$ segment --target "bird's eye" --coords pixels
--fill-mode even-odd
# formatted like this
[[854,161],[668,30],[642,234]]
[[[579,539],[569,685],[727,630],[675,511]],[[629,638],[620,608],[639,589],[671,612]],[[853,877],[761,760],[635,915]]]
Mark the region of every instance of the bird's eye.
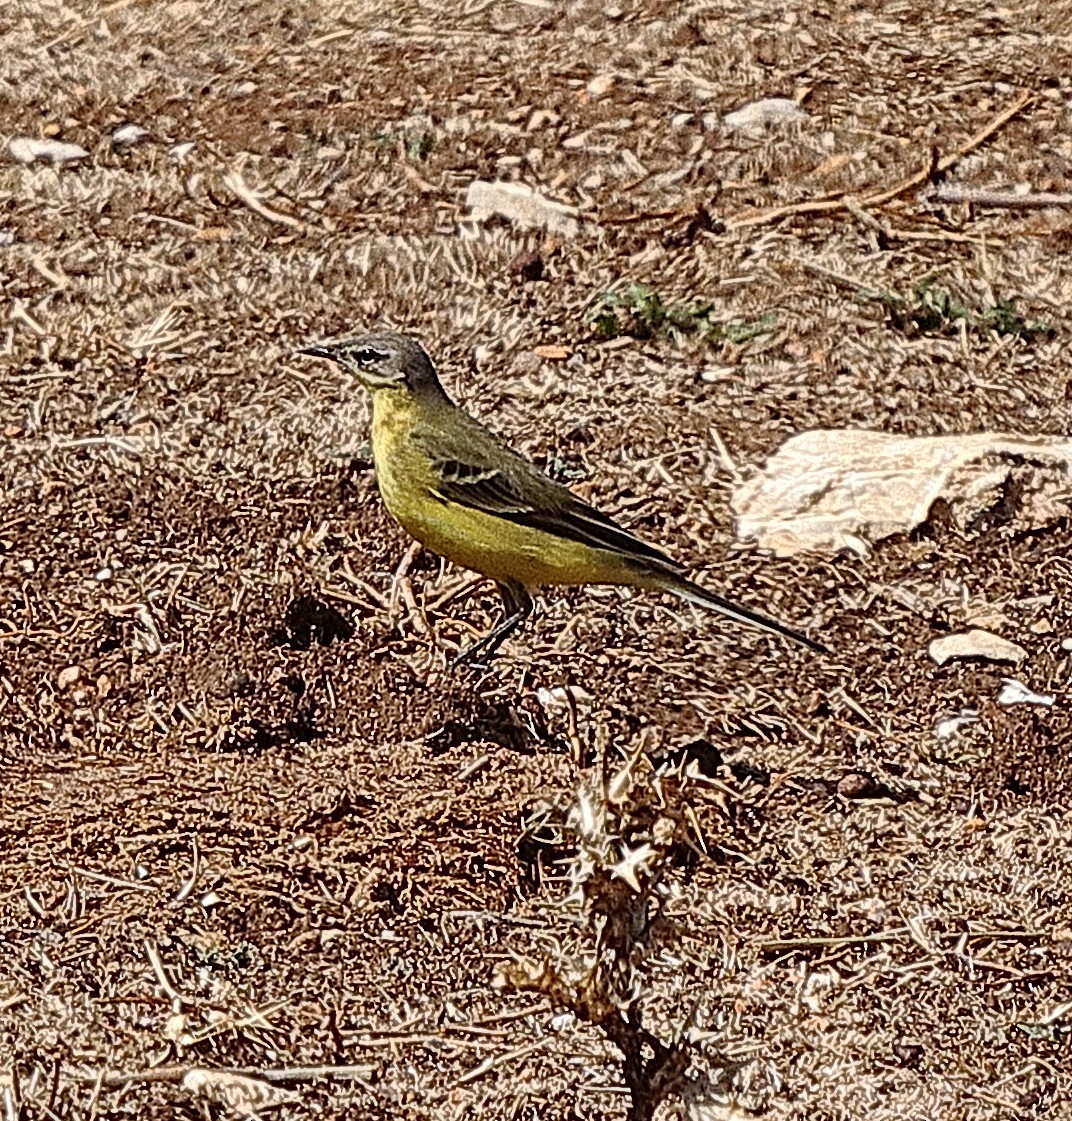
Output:
[[389,357],[388,353],[372,347],[361,347],[353,353],[353,357],[356,362],[362,365],[372,365]]

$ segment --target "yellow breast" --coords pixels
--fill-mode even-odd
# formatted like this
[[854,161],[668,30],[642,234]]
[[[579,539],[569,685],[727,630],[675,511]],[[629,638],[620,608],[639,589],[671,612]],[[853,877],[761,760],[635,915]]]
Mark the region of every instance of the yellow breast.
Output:
[[530,587],[551,584],[607,583],[628,584],[636,582],[636,574],[616,555],[445,500],[437,495],[438,481],[434,465],[414,437],[414,430],[428,419],[420,415],[421,404],[405,390],[383,389],[374,394],[372,446],[380,492],[390,513],[415,539],[446,559],[479,572],[499,582],[516,581]]

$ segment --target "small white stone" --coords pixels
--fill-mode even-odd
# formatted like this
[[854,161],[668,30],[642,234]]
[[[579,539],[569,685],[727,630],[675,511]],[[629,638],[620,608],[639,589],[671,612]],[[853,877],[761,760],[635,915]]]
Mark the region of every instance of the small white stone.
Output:
[[192,153],[196,146],[196,142],[191,141],[175,144],[169,150],[169,155],[177,162],[182,163]]
[[962,728],[978,723],[979,719],[979,714],[977,710],[963,709],[959,714],[938,719],[934,729],[936,737],[940,739],[947,739],[957,734]]
[[1055,696],[1035,693],[1021,682],[1015,679],[1003,678],[1002,686],[997,699],[999,704],[1005,705],[1024,704],[1032,704],[1042,706],[1052,706],[1055,702]]
[[1027,657],[1027,651],[1017,644],[985,630],[974,628],[968,631],[943,636],[932,641],[928,648],[929,656],[940,666],[952,660],[967,658],[980,658],[988,660],[1018,664]]
[[531,132],[550,126],[557,125],[561,119],[560,115],[556,111],[549,109],[537,109],[531,114],[524,130]]
[[52,139],[40,139],[29,137],[13,137],[8,145],[9,155],[18,162],[28,164],[38,161],[47,161],[58,165],[76,162],[88,156],[89,152],[79,145]]
[[593,98],[600,98],[604,96],[608,93],[615,83],[615,79],[613,75],[609,74],[601,74],[593,78],[588,84],[586,88],[587,93]]
[[148,130],[136,124],[130,123],[120,126],[112,135],[111,140],[113,147],[119,148],[131,146],[146,138],[149,134]]
[[81,672],[80,666],[76,665],[70,665],[61,670],[57,678],[57,685],[61,690],[69,688],[79,681]]
[[723,122],[728,128],[738,131],[750,132],[759,131],[770,126],[790,124],[806,120],[808,115],[793,99],[783,98],[771,98],[757,101],[746,105],[724,117]]
[[245,98],[251,96],[257,91],[258,87],[256,83],[250,80],[246,80],[236,85],[232,92],[232,96],[236,98]]

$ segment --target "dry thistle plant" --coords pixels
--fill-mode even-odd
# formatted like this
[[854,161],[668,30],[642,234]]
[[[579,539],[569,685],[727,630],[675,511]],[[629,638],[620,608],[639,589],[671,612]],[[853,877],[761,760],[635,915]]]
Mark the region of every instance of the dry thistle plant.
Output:
[[[576,846],[565,862],[571,889],[560,905],[575,918],[589,947],[559,947],[545,958],[515,958],[498,965],[492,986],[503,991],[535,991],[599,1029],[622,1055],[622,1075],[630,1095],[627,1121],[649,1121],[662,1101],[672,1097],[694,1101],[697,1087],[686,1073],[695,1048],[689,1035],[693,1011],[689,1010],[667,1042],[644,1025],[643,1005],[652,992],[648,959],[673,933],[671,924],[662,920],[662,911],[673,890],[669,875],[672,859],[683,845],[695,848],[695,816],[684,797],[687,778],[680,770],[655,772],[649,757],[639,749],[609,780],[599,773],[584,779],[557,828],[563,844]],[[537,826],[543,832],[551,823],[545,813]],[[730,1072],[733,1062],[720,1058],[718,1065]]]

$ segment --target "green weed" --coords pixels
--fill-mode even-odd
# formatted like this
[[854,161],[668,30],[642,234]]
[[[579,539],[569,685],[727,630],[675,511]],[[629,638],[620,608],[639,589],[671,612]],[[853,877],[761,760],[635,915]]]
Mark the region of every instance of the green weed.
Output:
[[908,296],[885,293],[873,294],[886,310],[889,325],[900,331],[912,334],[950,334],[960,330],[962,321],[969,330],[989,330],[1003,336],[1014,335],[1027,339],[1040,335],[1053,335],[1053,327],[1043,321],[1024,318],[1011,300],[1002,300],[992,305],[974,309],[964,304],[948,291],[927,278],[915,286]]
[[713,317],[713,304],[693,304],[666,301],[651,287],[636,282],[606,293],[600,301],[593,319],[593,327],[604,339],[625,336],[648,339],[675,331],[701,337],[714,344],[742,344],[771,331],[776,323],[774,314],[768,313],[753,321],[737,322],[722,322]]

